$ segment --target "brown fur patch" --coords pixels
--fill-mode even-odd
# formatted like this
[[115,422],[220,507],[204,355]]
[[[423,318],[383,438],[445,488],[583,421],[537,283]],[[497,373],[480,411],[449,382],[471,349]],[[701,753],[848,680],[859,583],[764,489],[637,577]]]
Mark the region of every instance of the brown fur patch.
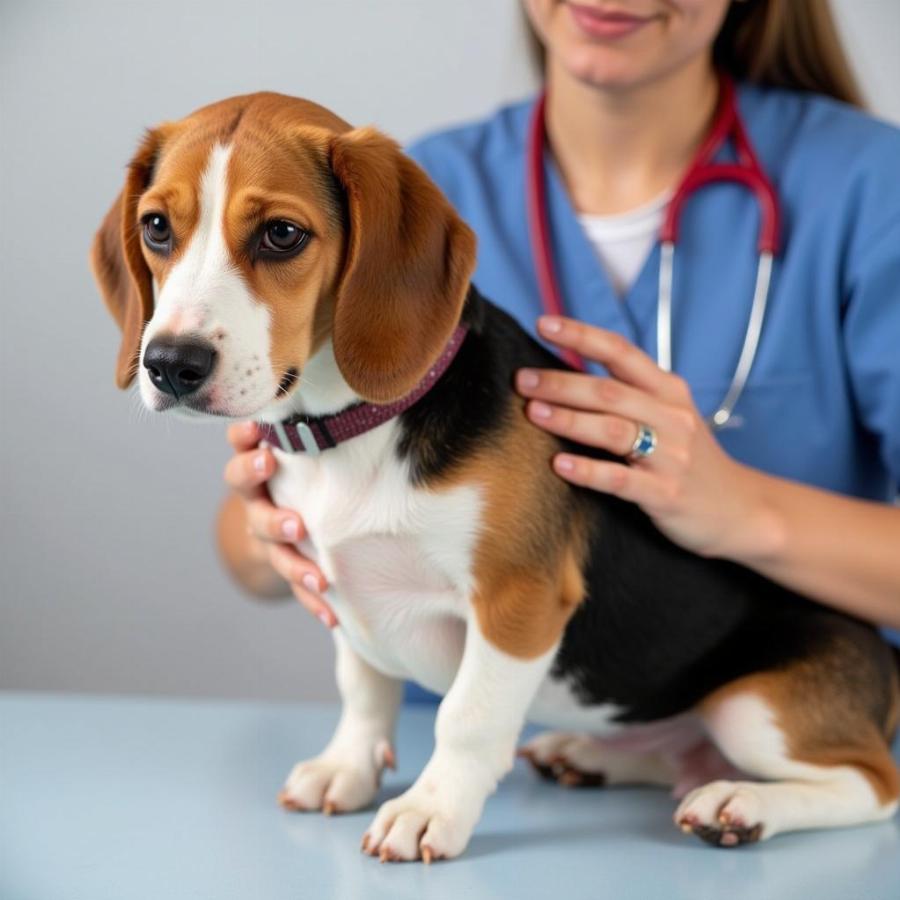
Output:
[[[493,645],[515,657],[532,658],[542,654],[559,641],[566,624],[586,594],[582,573],[586,552],[586,528],[577,510],[573,508],[571,491],[550,469],[550,460],[557,447],[555,439],[531,425],[524,416],[522,400],[511,395],[509,413],[501,433],[451,472],[452,485],[473,484],[482,491],[484,518],[474,554],[473,572],[476,584],[474,605],[481,632]],[[517,471],[529,474],[526,478],[511,478],[509,459],[517,460]]]
[[333,334],[335,357],[346,382],[364,399],[380,403],[392,402],[410,392],[426,373],[448,341],[460,317],[475,262],[475,237],[431,179],[390,139],[368,128],[333,137],[330,143],[330,166],[346,197],[348,224],[346,259],[337,289]]
[[[852,766],[869,781],[882,805],[900,797],[900,777],[888,744],[890,725],[879,708],[877,676],[849,640],[837,637],[830,647],[812,657],[778,670],[754,674],[727,684],[700,703],[701,712],[710,714],[725,700],[747,693],[760,697],[772,711],[776,725],[784,736],[789,757],[797,761],[825,767]],[[897,710],[897,681],[894,675],[891,683],[890,710]]]

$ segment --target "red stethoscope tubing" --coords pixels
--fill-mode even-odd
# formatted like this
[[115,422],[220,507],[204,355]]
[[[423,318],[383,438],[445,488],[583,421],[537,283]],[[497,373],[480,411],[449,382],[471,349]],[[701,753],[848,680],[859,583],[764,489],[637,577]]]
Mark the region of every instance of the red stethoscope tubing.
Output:
[[[720,77],[720,95],[712,127],[688,168],[669,203],[660,233],[661,243],[677,244],[682,208],[693,192],[710,183],[728,181],[740,183],[753,192],[760,209],[760,222],[757,246],[759,253],[777,254],[780,240],[781,223],[776,191],[763,169],[752,147],[737,108],[734,86],[730,77]],[[544,312],[551,315],[564,315],[564,305],[554,264],[547,209],[544,158],[546,144],[545,113],[546,94],[541,94],[536,102],[528,131],[526,153],[526,199],[530,243]],[[712,159],[731,138],[737,158],[737,163],[715,163]],[[569,350],[561,350],[560,355],[570,366],[583,371],[586,365],[579,355]]]

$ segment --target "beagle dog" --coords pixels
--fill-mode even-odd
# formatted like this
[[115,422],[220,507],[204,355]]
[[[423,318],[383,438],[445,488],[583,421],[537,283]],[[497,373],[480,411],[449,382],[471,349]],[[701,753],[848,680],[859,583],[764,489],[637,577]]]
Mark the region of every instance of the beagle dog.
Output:
[[444,695],[437,714],[433,755],[411,788],[380,806],[363,840],[363,850],[384,860],[448,859],[463,853],[488,796],[513,763],[518,735],[526,719],[550,727],[523,750],[540,773],[566,784],[660,784],[674,789],[680,829],[727,848],[794,830],[852,825],[886,819],[897,809],[900,781],[889,748],[900,710],[897,662],[874,628],[809,601],[735,564],[699,558],[667,541],[636,506],[572,486],[554,475],[547,461],[560,449],[594,453],[531,427],[512,385],[516,369],[565,367],[471,285],[476,239],[435,185],[390,139],[369,128],[356,129],[314,103],[268,92],[227,99],[148,132],[128,168],[125,183],[94,240],[91,262],[106,304],[123,331],[115,378],[122,389],[136,379],[148,409],[264,422],[279,465],[270,487],[275,503],[301,512],[310,536],[302,551],[314,556],[326,577],[340,626],[334,630],[342,714],[333,738],[319,755],[294,767],[279,796],[287,809],[344,813],[373,801],[383,767],[393,762],[393,730],[405,678]]

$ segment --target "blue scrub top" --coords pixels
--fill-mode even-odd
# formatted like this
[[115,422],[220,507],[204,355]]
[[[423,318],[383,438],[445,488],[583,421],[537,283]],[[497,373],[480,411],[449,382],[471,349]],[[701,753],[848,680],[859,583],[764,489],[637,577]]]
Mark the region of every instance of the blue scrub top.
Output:
[[[862,498],[892,501],[900,484],[900,131],[845,105],[817,95],[743,85],[738,88],[738,106],[757,154],[780,195],[783,235],[758,353],[746,388],[736,407],[734,424],[716,433],[724,448],[737,460],[773,474]],[[757,267],[758,208],[752,194],[737,185],[709,185],[690,199],[683,213],[674,271],[672,339],[674,369],[688,380],[701,413],[713,413],[730,384],[745,334]],[[426,169],[477,234],[479,246],[475,283],[485,295],[514,316],[532,334],[542,309],[528,237],[525,182],[526,133],[533,106],[532,100],[501,109],[489,119],[433,135],[414,144],[408,152]],[[634,285],[623,299],[617,296],[579,222],[551,158],[544,161],[555,265],[569,316],[620,333],[655,357],[659,245],[653,249]]]

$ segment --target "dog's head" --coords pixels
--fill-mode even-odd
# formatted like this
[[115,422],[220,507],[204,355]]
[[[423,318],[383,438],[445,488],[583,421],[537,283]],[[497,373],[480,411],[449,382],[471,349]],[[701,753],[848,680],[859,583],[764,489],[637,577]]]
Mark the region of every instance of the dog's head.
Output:
[[123,333],[115,380],[124,389],[137,375],[143,400],[153,411],[179,407],[215,416],[272,418],[294,409],[299,391],[317,387],[313,372],[327,380],[329,365],[345,393],[375,402],[390,402],[413,390],[448,341],[459,318],[474,264],[475,238],[430,179],[391,140],[371,129],[354,129],[326,110],[306,101],[265,93],[227,99],[148,132],[128,168],[124,186],[95,236],[90,259],[104,298]]

